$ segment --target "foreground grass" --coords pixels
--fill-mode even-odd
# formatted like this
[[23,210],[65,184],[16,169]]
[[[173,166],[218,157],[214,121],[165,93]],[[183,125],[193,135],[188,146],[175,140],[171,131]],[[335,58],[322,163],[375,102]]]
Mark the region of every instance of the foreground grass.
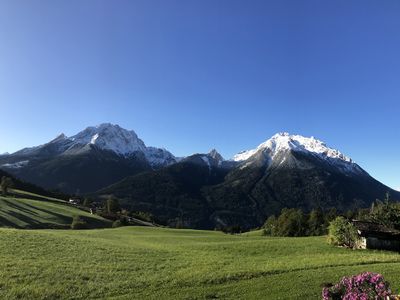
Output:
[[368,270],[382,273],[392,284],[396,291],[400,286],[400,255],[392,252],[362,250],[357,251],[335,248],[326,245],[324,237],[294,238],[268,238],[259,236],[255,233],[247,236],[231,236],[216,232],[136,227],[80,231],[52,230],[35,230],[27,231],[11,229],[0,229],[0,299],[93,299],[97,298],[122,299],[320,299],[321,283],[336,281],[343,276]]
[[23,228],[68,228],[72,221],[73,215],[79,215],[87,222],[89,227],[97,228],[98,227],[110,227],[110,222],[102,218],[66,204],[64,201],[56,199],[41,196],[24,192],[21,194],[27,197],[34,197],[35,199],[8,197],[4,197],[0,196],[0,227]]

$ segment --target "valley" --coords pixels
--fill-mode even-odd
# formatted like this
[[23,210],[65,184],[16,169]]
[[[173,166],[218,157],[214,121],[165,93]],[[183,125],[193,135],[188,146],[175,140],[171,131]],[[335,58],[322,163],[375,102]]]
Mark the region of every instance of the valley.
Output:
[[207,153],[198,153],[178,158],[166,149],[147,146],[134,131],[125,129],[116,124],[104,123],[96,126],[91,126],[69,137],[62,134],[51,141],[42,145],[22,149],[14,153],[0,156],[0,168],[18,178],[48,190],[93,198],[100,201],[113,197],[117,198],[123,208],[133,211],[141,211],[155,216],[160,224],[171,227],[203,229],[219,229],[230,226],[239,226],[245,230],[256,228],[262,225],[269,216],[279,214],[283,208],[299,208],[307,212],[317,208],[324,210],[335,208],[340,212],[368,207],[377,199],[383,199],[388,192],[394,200],[400,200],[400,192],[394,190],[373,178],[352,159],[318,139],[284,132],[276,134],[255,148],[238,153],[230,159],[225,159],[214,149]]
[[400,100],[400,1],[298,1],[230,0],[206,1],[162,0],[88,1],[46,0],[0,0],[0,300],[383,300],[400,300]]
[[[377,198],[399,200],[400,194],[374,179],[350,158],[316,139],[282,133],[277,134],[254,149],[242,152],[227,161],[214,149],[207,153],[199,153],[179,158],[164,149],[145,146],[135,133],[111,124],[103,124],[89,128],[72,137],[60,136],[46,144],[0,156],[0,177],[4,179],[4,192],[0,198],[0,282],[0,299],[320,299],[323,285],[366,270],[382,274],[392,285],[395,293],[400,285],[400,257],[397,252],[370,250],[352,250],[328,245],[326,236],[280,237],[272,235],[271,228],[279,223],[291,232],[303,232],[302,235],[326,234],[330,219],[326,213],[333,210],[335,216],[371,206]],[[294,223],[279,216],[285,207],[300,209]],[[277,215],[279,222],[262,227],[267,217]],[[91,214],[89,206],[94,201],[99,214]],[[78,219],[84,223],[83,227],[71,226]],[[80,200],[75,204],[68,203],[69,196]],[[83,208],[83,198],[88,202]]]

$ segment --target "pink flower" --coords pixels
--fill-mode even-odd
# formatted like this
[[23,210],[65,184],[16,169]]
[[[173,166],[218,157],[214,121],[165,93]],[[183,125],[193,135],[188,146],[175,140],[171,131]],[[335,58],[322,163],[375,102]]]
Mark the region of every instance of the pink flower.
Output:
[[380,300],[395,299],[391,297],[391,291],[389,287],[389,283],[385,281],[382,275],[374,273],[368,272],[363,273],[349,277],[343,277],[340,282],[333,286],[329,287],[325,287],[322,292],[322,296],[323,300],[339,299],[350,300]]

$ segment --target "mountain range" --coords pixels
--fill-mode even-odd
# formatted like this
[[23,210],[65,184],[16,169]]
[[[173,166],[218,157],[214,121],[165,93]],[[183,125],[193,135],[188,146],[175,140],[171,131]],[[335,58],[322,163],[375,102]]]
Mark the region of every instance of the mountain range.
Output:
[[93,197],[105,198],[111,195],[118,197],[122,205],[132,210],[143,211],[153,214],[160,223],[170,226],[178,226],[207,229],[232,225],[239,225],[245,228],[251,228],[261,225],[269,215],[278,214],[283,207],[298,207],[308,211],[314,208],[328,209],[335,206],[339,211],[369,206],[375,199],[384,197],[388,191],[394,200],[400,200],[400,194],[374,179],[350,158],[317,139],[283,133],[278,133],[254,149],[239,153],[229,160],[225,160],[215,149],[205,154],[196,154],[182,158],[177,158],[167,150],[148,146],[133,132],[109,123],[87,128],[74,136],[68,137],[62,134],[50,142],[40,146],[23,149],[14,153],[0,156],[0,167],[17,177],[47,189],[56,189],[63,192],[89,194]]

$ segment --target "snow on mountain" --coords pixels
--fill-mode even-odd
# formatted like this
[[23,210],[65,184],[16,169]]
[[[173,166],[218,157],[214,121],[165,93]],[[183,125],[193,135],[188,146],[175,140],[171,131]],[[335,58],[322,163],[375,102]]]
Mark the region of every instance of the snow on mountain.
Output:
[[8,168],[16,169],[21,168],[25,166],[29,163],[29,160],[24,160],[26,161],[21,161],[14,163],[8,163],[1,165],[1,167]]
[[45,144],[36,147],[26,148],[14,153],[14,155],[25,156],[36,155],[42,152],[49,153],[45,150],[51,149],[53,155],[60,155],[65,154],[72,155],[83,151],[87,151],[91,149],[91,144],[103,150],[109,150],[119,155],[127,157],[136,152],[142,152],[152,167],[157,167],[167,165],[176,162],[175,158],[171,153],[166,150],[153,147],[147,147],[143,141],[139,138],[135,132],[124,129],[117,125],[108,123],[104,123],[97,126],[88,127],[77,134],[70,137],[61,134],[51,141]]
[[177,159],[170,152],[163,148],[147,147],[145,152],[144,153],[146,158],[153,167],[155,167],[167,165],[177,162]]
[[335,163],[349,170],[355,171],[360,169],[357,164],[354,163],[352,159],[346,156],[337,150],[329,147],[323,142],[313,137],[308,138],[298,135],[291,135],[285,132],[276,134],[271,138],[254,149],[246,151],[236,154],[233,158],[234,161],[239,162],[245,161],[251,158],[261,152],[265,153],[273,160],[277,154],[291,150],[301,152],[310,153],[328,161],[329,163],[333,164]]
[[224,158],[220,155],[216,149],[212,149],[209,153],[201,155],[201,158],[203,162],[207,165],[210,170],[211,170],[212,167],[221,167],[224,162],[225,162]]
[[121,126],[106,123],[93,127],[89,127],[84,130],[76,135],[73,136],[68,139],[72,141],[72,145],[95,145],[104,150],[110,150],[118,154],[123,155],[127,155],[136,151],[146,152],[146,147],[143,141],[140,139],[138,137],[134,131],[129,131],[120,127]]
[[61,134],[56,137],[56,138],[49,142],[50,143],[56,143],[63,140],[67,139],[67,136],[63,133],[61,133]]

